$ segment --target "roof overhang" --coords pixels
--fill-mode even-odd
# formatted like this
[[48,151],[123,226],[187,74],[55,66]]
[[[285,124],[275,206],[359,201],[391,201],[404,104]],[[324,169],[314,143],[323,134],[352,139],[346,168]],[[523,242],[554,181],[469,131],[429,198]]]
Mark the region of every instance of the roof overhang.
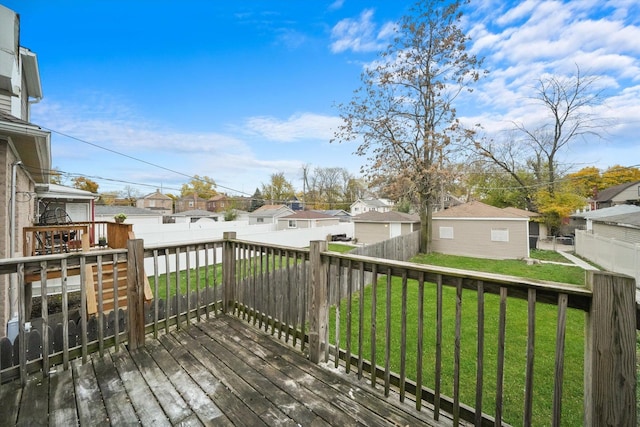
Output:
[[23,123],[14,123],[0,120],[0,137],[8,137],[24,166],[24,168],[32,177],[36,183],[48,183],[52,161],[51,156],[50,133],[41,129],[33,124]]
[[96,200],[99,196],[91,192],[70,187],[63,186],[55,184],[41,184],[36,186],[36,191],[40,199],[62,199],[68,201],[77,201]]

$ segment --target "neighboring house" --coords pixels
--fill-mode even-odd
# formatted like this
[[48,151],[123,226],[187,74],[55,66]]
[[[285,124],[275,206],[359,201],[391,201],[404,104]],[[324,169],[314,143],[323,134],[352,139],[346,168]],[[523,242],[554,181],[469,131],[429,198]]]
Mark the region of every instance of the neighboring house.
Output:
[[407,214],[395,211],[381,212],[373,211],[369,211],[351,218],[354,225],[354,238],[358,243],[371,244],[392,238],[401,235],[409,234],[420,229],[420,220],[418,215]]
[[196,222],[200,220],[206,220],[218,222],[224,220],[224,213],[218,213],[200,209],[194,209],[196,210],[191,210],[180,212],[170,215],[171,222],[176,223],[192,223]]
[[[45,185],[49,183],[49,172],[52,168],[51,154],[50,133],[31,123],[31,105],[43,98],[36,54],[20,45],[20,22],[18,14],[0,4],[0,203],[5,210],[0,220],[0,258],[7,258],[22,255],[23,241],[22,228],[33,225],[36,215],[36,185]],[[0,336],[4,336],[9,322],[12,328],[17,328],[17,283],[10,284],[9,279],[10,275],[4,275],[0,281]]]
[[637,182],[626,183],[607,188],[598,192],[593,201],[595,210],[623,204],[627,204],[640,205],[640,181],[635,181]]
[[212,197],[206,201],[206,210],[212,212],[222,212],[230,208],[230,204],[226,195],[222,194],[219,194]]
[[581,212],[577,212],[571,215],[570,222],[574,229],[592,231],[593,221],[602,218],[620,215],[640,212],[640,206],[623,204],[596,210]]
[[339,225],[340,219],[320,212],[312,211],[299,211],[293,214],[284,216],[277,218],[277,230],[293,229],[312,228],[326,226]]
[[339,210],[315,210],[316,212],[320,212],[337,218],[342,222],[351,222],[351,214],[341,209],[337,209]]
[[539,220],[542,219],[542,215],[538,213],[526,210],[513,207],[507,207],[502,209],[506,210],[505,211],[523,216],[529,217],[529,237],[536,237],[541,240],[548,238],[548,230],[546,224],[545,224]]
[[529,217],[475,201],[453,207],[433,214],[432,229],[432,251],[455,255],[497,259],[514,259],[525,258],[529,256]]
[[288,207],[284,205],[265,205],[254,211],[249,214],[249,225],[260,224],[275,224],[278,218],[288,215],[294,214],[294,211]]
[[168,215],[173,213],[173,199],[170,197],[160,192],[160,190],[156,190],[155,192],[142,197],[136,200],[136,207],[144,209],[148,209],[159,213],[163,215]]
[[192,210],[206,210],[206,200],[200,197],[195,193],[193,193],[180,198],[175,202],[175,213],[177,213]]
[[135,224],[163,224],[163,215],[161,212],[129,206],[95,205],[95,222],[115,222],[114,216],[120,213],[124,213],[127,217],[124,223]]
[[389,201],[385,199],[359,199],[350,205],[350,214],[353,216],[359,215],[363,213],[370,212],[388,212],[392,210],[393,204]]

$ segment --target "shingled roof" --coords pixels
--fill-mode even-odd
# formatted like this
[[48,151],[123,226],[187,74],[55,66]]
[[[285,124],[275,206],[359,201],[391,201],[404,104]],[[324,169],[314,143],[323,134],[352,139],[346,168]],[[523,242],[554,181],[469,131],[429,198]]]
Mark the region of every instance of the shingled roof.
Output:
[[512,219],[526,219],[528,216],[518,213],[488,205],[478,201],[472,201],[467,203],[451,207],[433,214],[433,218],[489,218]]
[[338,219],[332,216],[321,212],[313,211],[299,211],[293,214],[281,217],[280,219],[303,219],[301,220],[308,219]]

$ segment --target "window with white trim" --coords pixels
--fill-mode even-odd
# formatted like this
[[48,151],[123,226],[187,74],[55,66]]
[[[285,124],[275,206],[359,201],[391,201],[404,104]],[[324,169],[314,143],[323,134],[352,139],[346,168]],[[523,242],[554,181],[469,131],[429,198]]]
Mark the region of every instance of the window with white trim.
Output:
[[289,220],[288,223],[288,228],[297,228],[297,221],[295,220]]

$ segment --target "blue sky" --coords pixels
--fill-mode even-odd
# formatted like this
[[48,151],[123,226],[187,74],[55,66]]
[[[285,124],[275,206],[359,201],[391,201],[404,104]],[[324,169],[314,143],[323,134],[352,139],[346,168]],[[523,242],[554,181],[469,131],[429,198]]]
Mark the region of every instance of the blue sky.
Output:
[[[71,178],[82,174],[99,183],[101,191],[120,191],[128,184],[145,194],[162,187],[164,191],[176,193],[192,174],[211,176],[224,192],[251,194],[274,173],[282,171],[297,189],[302,187],[302,164],[314,167],[344,167],[357,176],[364,159],[353,155],[356,145],[328,143],[340,122],[335,104],[349,101],[363,69],[388,42],[392,25],[405,13],[414,1],[286,1],[104,0],[98,1],[0,0],[1,4],[21,14],[21,44],[38,54],[44,100],[32,107],[32,122],[52,130],[53,164]],[[481,123],[489,135],[511,127],[514,121],[530,126],[540,122],[543,114],[530,99],[537,78],[551,74],[561,76],[573,73],[577,64],[584,74],[599,76],[598,84],[607,100],[595,113],[610,120],[605,140],[594,139],[574,144],[560,158],[578,169],[585,166],[640,165],[640,17],[638,0],[506,1],[474,1],[466,10],[463,27],[473,40],[469,50],[484,58],[488,75],[458,109],[459,117],[466,123]]]

